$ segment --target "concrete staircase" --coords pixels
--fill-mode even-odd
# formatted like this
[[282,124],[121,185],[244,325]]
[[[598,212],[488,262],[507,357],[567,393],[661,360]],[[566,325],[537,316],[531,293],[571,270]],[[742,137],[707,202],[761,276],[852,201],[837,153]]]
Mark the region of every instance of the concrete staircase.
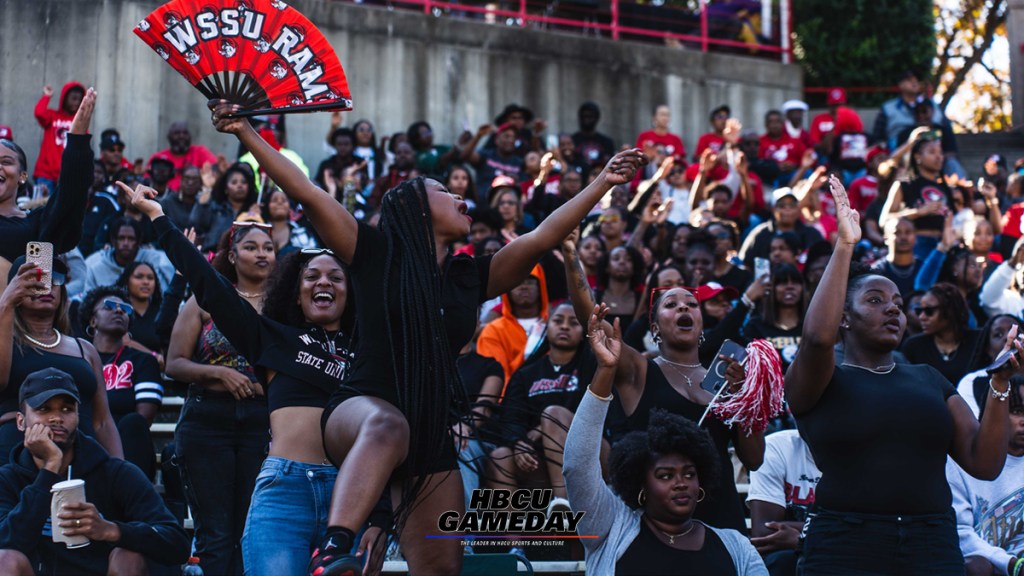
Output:
[[984,161],[993,154],[999,154],[1006,158],[1008,163],[1008,169],[1012,171],[1014,161],[1024,156],[1024,132],[1008,132],[984,134],[958,134],[956,138],[959,150],[960,161],[973,180],[982,175]]

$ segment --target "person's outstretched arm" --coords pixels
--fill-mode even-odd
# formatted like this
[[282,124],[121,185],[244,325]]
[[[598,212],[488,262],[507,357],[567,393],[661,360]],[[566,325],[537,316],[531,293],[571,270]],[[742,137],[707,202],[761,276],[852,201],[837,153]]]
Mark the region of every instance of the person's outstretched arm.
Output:
[[263,140],[246,119],[228,116],[240,107],[221,100],[211,102],[213,124],[218,131],[235,135],[244,146],[252,153],[259,165],[267,174],[290,198],[303,205],[304,211],[327,247],[334,251],[344,262],[350,263],[354,257],[357,238],[357,223],[354,217],[332,197],[314,184],[302,170]]
[[534,230],[517,238],[494,255],[491,261],[487,297],[493,298],[510,290],[522,282],[545,253],[556,248],[577,226],[599,200],[615,186],[631,182],[636,172],[647,160],[641,150],[635,148],[621,152],[613,157],[595,180],[580,193],[553,212]]
[[85,94],[67,136],[67,145],[63,153],[60,174],[56,190],[50,190],[50,198],[42,212],[38,239],[53,243],[55,253],[63,253],[73,249],[80,242],[88,201],[88,191],[93,181],[93,155],[88,132],[95,106],[96,94],[95,89],[89,88]]
[[831,176],[829,182],[837,211],[838,239],[835,249],[806,313],[799,352],[786,373],[785,384],[785,396],[793,414],[803,413],[813,408],[824,392],[835,366],[834,346],[836,342],[843,309],[849,276],[849,268],[854,248],[861,237],[859,214],[850,207],[845,188],[835,176]]

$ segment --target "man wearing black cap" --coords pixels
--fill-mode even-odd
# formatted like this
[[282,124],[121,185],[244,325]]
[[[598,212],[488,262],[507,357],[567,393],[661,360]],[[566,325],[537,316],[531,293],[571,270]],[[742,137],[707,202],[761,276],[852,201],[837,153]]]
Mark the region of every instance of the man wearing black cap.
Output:
[[[495,117],[494,126],[509,125],[516,130],[515,153],[523,158],[530,150],[537,150],[541,148],[539,140],[540,135],[547,126],[543,119],[535,119],[534,114],[531,109],[516,103],[511,103],[506,106],[500,114]],[[492,134],[482,148],[492,150],[496,147],[495,141],[496,135]]]
[[105,185],[112,185],[118,174],[123,170],[132,170],[132,165],[124,159],[123,153],[125,148],[125,143],[117,130],[111,129],[107,129],[102,132],[100,144],[100,153],[99,158],[104,167],[104,171],[106,178]]
[[725,148],[725,140],[723,135],[726,124],[731,116],[731,111],[728,105],[720,105],[711,111],[709,115],[709,122],[713,131],[701,135],[696,146],[693,161],[698,162],[702,153],[706,149],[710,149],[716,153]]
[[[147,560],[171,564],[182,564],[189,556],[190,546],[187,536],[142,472],[132,464],[110,457],[94,439],[78,432],[78,390],[70,375],[53,367],[28,374],[20,389],[17,426],[25,435],[24,444],[12,450],[11,463],[0,468],[0,573],[7,575],[60,574],[147,574]],[[68,478],[84,480],[86,502],[65,506],[59,514],[60,522],[56,527],[51,524],[51,487]],[[91,541],[88,546],[72,549],[51,540],[55,529],[67,536],[85,536]]]

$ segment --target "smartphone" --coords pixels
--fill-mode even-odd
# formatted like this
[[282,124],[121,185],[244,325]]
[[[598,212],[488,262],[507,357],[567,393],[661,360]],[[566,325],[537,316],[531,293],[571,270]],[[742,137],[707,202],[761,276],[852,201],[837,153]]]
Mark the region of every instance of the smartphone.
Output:
[[26,248],[26,262],[33,264],[43,271],[40,279],[45,287],[34,292],[37,294],[49,294],[51,290],[52,286],[53,252],[53,244],[46,242],[28,242]]
[[720,348],[713,362],[709,368],[700,386],[713,395],[717,394],[726,382],[725,373],[729,364],[719,357],[724,356],[738,361],[742,361],[746,355],[746,351],[744,347],[734,341],[726,339]]
[[755,279],[759,279],[765,276],[770,276],[770,263],[768,259],[757,257],[754,262],[755,266]]
[[[1010,359],[1016,352],[1015,348],[1011,347],[1010,349],[999,354],[988,367],[984,368],[987,374],[991,375],[999,371],[1008,363]],[[1024,337],[1018,337],[1018,341],[1024,342]]]

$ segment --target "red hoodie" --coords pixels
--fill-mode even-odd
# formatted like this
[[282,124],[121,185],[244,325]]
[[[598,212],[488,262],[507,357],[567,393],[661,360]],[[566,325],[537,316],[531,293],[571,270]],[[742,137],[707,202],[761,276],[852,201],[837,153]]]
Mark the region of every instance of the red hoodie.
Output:
[[43,95],[36,104],[34,114],[39,124],[44,130],[40,151],[33,172],[33,178],[44,178],[57,181],[59,177],[62,157],[67,141],[66,135],[70,129],[74,115],[65,112],[64,105],[69,90],[76,88],[82,91],[83,97],[85,92],[85,86],[78,82],[72,81],[65,84],[61,92],[59,104],[56,110],[48,108],[50,97]]

